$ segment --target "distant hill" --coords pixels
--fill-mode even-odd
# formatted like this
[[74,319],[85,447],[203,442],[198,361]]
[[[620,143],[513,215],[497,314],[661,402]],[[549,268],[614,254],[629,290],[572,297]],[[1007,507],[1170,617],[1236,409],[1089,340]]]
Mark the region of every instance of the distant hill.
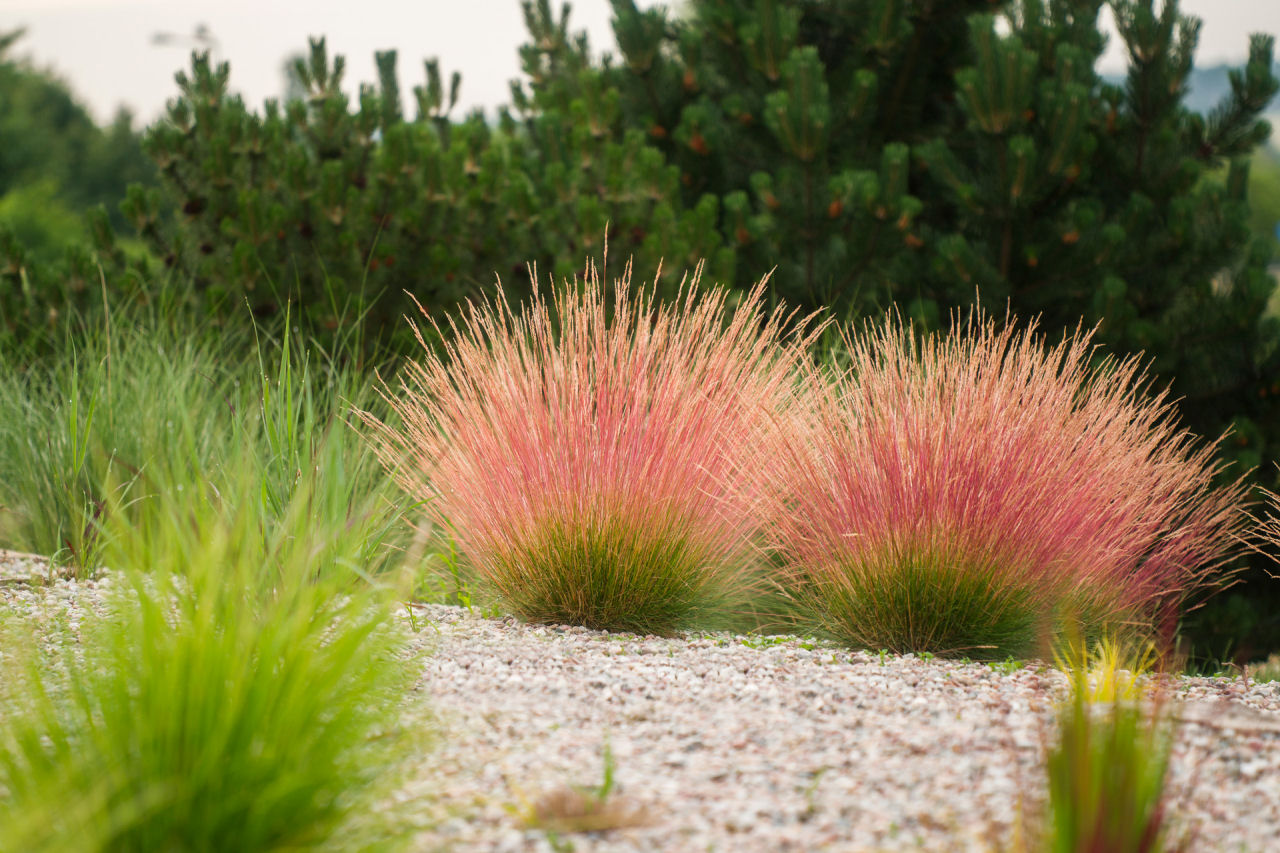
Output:
[[[1230,93],[1229,70],[1237,66],[1225,64],[1193,69],[1189,83],[1189,89],[1185,102],[1186,106],[1196,112],[1204,114],[1210,111]],[[1269,144],[1273,148],[1280,149],[1280,100],[1273,101],[1266,116],[1275,129]],[[1125,77],[1121,74],[1102,75],[1106,81],[1119,85],[1123,85]],[[1280,74],[1280,63],[1276,63],[1277,74]]]
[[[1190,90],[1185,102],[1189,108],[1202,113],[1208,112],[1230,93],[1230,84],[1227,72],[1234,67],[1226,64],[1194,69],[1190,81]],[[1271,110],[1273,114],[1280,111],[1280,103],[1273,101]],[[1280,62],[1276,67],[1276,72],[1280,74]]]

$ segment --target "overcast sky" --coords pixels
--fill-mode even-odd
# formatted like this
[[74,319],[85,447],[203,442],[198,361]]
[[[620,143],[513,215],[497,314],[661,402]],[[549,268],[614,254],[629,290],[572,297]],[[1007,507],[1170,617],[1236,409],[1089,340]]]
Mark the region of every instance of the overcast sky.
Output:
[[[509,102],[508,81],[520,75],[516,49],[526,39],[519,0],[0,0],[0,33],[23,25],[29,31],[15,51],[63,77],[99,120],[105,122],[119,105],[128,105],[144,123],[158,118],[166,100],[177,93],[172,74],[187,65],[191,42],[169,47],[152,44],[155,33],[189,35],[203,22],[217,41],[215,55],[231,62],[231,84],[253,106],[283,91],[281,65],[287,54],[305,51],[309,35],[327,35],[329,50],[347,55],[349,90],[375,79],[373,51],[391,48],[398,49],[401,86],[405,94],[423,80],[422,59],[439,56],[445,75],[456,69],[462,73],[461,109]],[[1182,0],[1181,9],[1204,20],[1197,62],[1202,65],[1239,60],[1246,55],[1249,32],[1280,33],[1280,0]],[[588,31],[594,51],[614,50],[608,0],[574,0],[570,29]],[[1103,66],[1107,71],[1122,68],[1122,58],[1114,38]],[[638,0],[641,7],[657,6],[657,0]]]

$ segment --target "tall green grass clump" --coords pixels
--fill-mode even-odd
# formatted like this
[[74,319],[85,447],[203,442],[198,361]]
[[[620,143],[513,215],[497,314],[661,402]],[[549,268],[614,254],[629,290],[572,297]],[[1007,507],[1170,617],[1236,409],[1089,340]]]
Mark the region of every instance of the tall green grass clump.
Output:
[[139,489],[156,490],[175,477],[210,468],[214,460],[225,457],[236,439],[232,425],[238,376],[218,357],[236,345],[217,346],[194,336],[184,338],[159,326],[145,328],[123,323],[113,330],[107,326],[91,328],[84,337],[67,335],[62,352],[50,358],[16,365],[0,354],[0,502],[0,543],[12,548],[43,554],[81,569],[94,565],[100,551],[97,524],[112,499],[124,508]]
[[1048,348],[1035,333],[973,315],[955,324],[950,335],[919,336],[897,316],[844,337],[847,369],[813,367],[807,370],[791,416],[758,458],[774,486],[766,492],[769,540],[783,586],[817,627],[857,647],[996,658],[1029,656],[1044,639],[1068,628],[1092,637],[1112,631],[1165,629],[1189,595],[1222,580],[1221,565],[1236,549],[1246,520],[1241,483],[1219,488],[1213,450],[1177,426],[1167,394],[1147,395],[1148,383],[1137,360],[1107,361],[1095,368],[1090,334],[1077,333]]
[[394,827],[376,818],[373,802],[397,777],[398,758],[415,746],[401,726],[402,700],[413,676],[390,612],[391,588],[371,586],[361,579],[367,531],[313,524],[312,512],[324,475],[307,476],[272,524],[263,524],[265,494],[257,459],[237,464],[217,487],[192,475],[181,492],[146,496],[130,518],[113,504],[105,517],[103,560],[112,567],[112,592],[104,614],[86,616],[79,645],[65,636],[62,652],[42,661],[30,656],[24,667],[7,656],[0,701],[0,851],[83,851],[377,849],[394,840]]
[[731,310],[725,289],[700,290],[696,274],[673,303],[657,304],[652,293],[630,287],[630,266],[609,297],[594,266],[584,278],[548,297],[538,292],[518,314],[504,300],[474,305],[452,329],[444,355],[428,351],[405,371],[399,389],[384,389],[401,429],[366,414],[379,455],[436,525],[454,535],[461,557],[510,611],[528,620],[662,634],[715,614],[749,587],[750,540],[758,525],[756,446],[791,387],[795,364],[803,358],[802,322],[789,334],[786,314],[764,311],[762,282]]
[[[279,518],[302,482],[312,484],[308,497],[314,523],[322,527],[378,523],[389,538],[398,514],[398,496],[373,455],[344,420],[348,405],[373,406],[378,402],[359,373],[346,365],[343,350],[325,354],[304,344],[284,326],[276,336],[268,329],[222,327],[215,336],[192,334],[173,318],[120,310],[67,336],[59,353],[23,364],[0,353],[0,546],[51,556],[83,574],[99,567],[104,543],[101,532],[108,509],[132,518],[143,499],[160,496],[179,501],[192,481],[220,488],[232,487],[225,469],[253,466],[261,483],[263,523]],[[374,546],[366,556],[372,570],[383,552]],[[353,517],[354,506],[373,516]]]

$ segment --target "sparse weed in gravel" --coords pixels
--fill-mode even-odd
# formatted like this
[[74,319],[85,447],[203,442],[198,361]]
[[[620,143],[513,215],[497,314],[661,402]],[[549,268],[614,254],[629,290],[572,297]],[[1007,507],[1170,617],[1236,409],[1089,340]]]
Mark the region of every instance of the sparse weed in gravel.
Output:
[[737,636],[737,639],[740,644],[749,648],[757,649],[761,649],[785,645],[790,642],[794,641],[795,638],[781,635],[770,635],[749,634]]
[[382,389],[403,427],[365,413],[379,456],[437,526],[452,533],[464,560],[510,611],[526,620],[666,635],[749,594],[750,538],[757,525],[758,473],[752,459],[775,410],[791,390],[793,366],[804,357],[805,340],[787,336],[787,316],[764,313],[762,285],[729,311],[724,290],[700,290],[696,273],[675,303],[658,304],[651,293],[631,289],[630,270],[615,285],[612,303],[595,269],[548,299],[540,293],[518,314],[504,300],[473,306],[453,330],[443,357],[425,346],[423,359],[407,367],[398,389]]
[[987,666],[994,671],[1007,676],[1012,674],[1026,667],[1026,662],[1010,656],[1003,661],[992,661],[987,663]]
[[522,820],[526,826],[544,830],[550,835],[566,833],[604,832],[616,829],[644,825],[650,821],[650,814],[641,806],[616,794],[616,764],[610,743],[606,737],[602,750],[602,780],[599,786],[565,786],[551,791],[523,810]]
[[811,816],[817,813],[816,794],[818,789],[825,774],[833,768],[824,766],[810,772],[811,780],[805,785],[802,793],[805,801],[805,814]]
[[1059,710],[1056,739],[1047,756],[1048,796],[1041,843],[1031,849],[1070,853],[1102,850],[1147,852],[1188,850],[1193,840],[1174,826],[1167,785],[1175,724],[1164,694],[1147,690],[1139,679],[1156,661],[1151,646],[1138,646],[1113,638],[1098,642],[1091,653],[1081,641],[1059,653],[1058,663],[1071,677],[1071,694]]
[[413,604],[407,601],[404,605],[406,616],[409,622],[410,631],[417,634],[423,626],[430,624],[430,620],[424,620],[420,622],[419,618],[414,609]]
[[859,648],[930,652],[988,659],[1031,656],[1045,636],[1077,623],[1092,637],[1127,624],[1158,625],[1177,611],[1189,594],[1223,582],[1223,562],[1240,548],[1239,535],[1247,523],[1242,483],[1217,488],[1214,450],[1178,428],[1168,394],[1147,395],[1149,383],[1136,359],[1095,363],[1090,333],[1079,333],[1047,348],[1032,326],[1019,332],[1010,317],[1004,329],[976,314],[956,322],[950,335],[919,336],[897,316],[844,338],[850,365],[846,372],[810,365],[789,417],[758,460],[775,485],[764,493],[770,515],[769,537],[782,582],[823,631]]
[[1247,676],[1255,682],[1271,682],[1280,681],[1280,653],[1271,655],[1266,661],[1250,665],[1246,669]]

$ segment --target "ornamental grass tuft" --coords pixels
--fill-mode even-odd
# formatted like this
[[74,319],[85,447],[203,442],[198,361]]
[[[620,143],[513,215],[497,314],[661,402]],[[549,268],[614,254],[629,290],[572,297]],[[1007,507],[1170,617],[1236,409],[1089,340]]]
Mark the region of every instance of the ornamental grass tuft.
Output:
[[767,474],[768,538],[783,586],[816,626],[854,646],[999,659],[1028,656],[1066,628],[1093,638],[1108,630],[1164,629],[1190,594],[1222,581],[1246,520],[1243,485],[1214,486],[1220,470],[1212,449],[1178,427],[1167,393],[1150,394],[1150,384],[1137,359],[1095,361],[1091,333],[1078,332],[1046,348],[1033,325],[1022,332],[975,313],[954,323],[950,335],[919,335],[896,315],[845,338],[847,369],[810,366],[791,412],[758,457]]
[[123,513],[125,527],[161,495],[181,498],[192,481],[228,489],[227,474],[253,462],[260,480],[262,523],[275,524],[303,485],[311,488],[312,524],[326,529],[357,528],[370,534],[361,559],[371,574],[385,568],[392,550],[381,547],[400,536],[400,508],[390,498],[398,491],[360,437],[344,421],[349,404],[379,404],[354,362],[354,346],[324,352],[291,330],[289,321],[259,330],[233,327],[191,335],[181,314],[172,317],[122,304],[104,321],[71,324],[58,349],[30,362],[0,351],[0,547],[41,554],[85,577],[100,568],[110,510]]
[[759,492],[755,447],[779,405],[792,393],[795,366],[805,355],[807,323],[763,307],[763,281],[730,310],[727,290],[699,288],[698,273],[683,284],[675,302],[659,304],[652,292],[631,287],[629,266],[610,297],[593,264],[582,279],[548,297],[538,291],[518,313],[504,300],[471,305],[452,329],[443,355],[431,350],[405,370],[398,392],[383,388],[402,428],[365,414],[379,456],[437,527],[450,532],[465,563],[509,611],[532,622],[577,624],[597,629],[663,634],[724,611],[748,589]]
[[415,677],[403,638],[389,613],[396,589],[367,583],[364,562],[367,530],[315,524],[315,502],[324,486],[309,476],[274,522],[264,523],[260,502],[267,500],[256,459],[236,464],[219,488],[190,477],[180,493],[146,497],[131,519],[116,506],[106,516],[103,555],[112,568],[109,595],[99,613],[84,605],[83,622],[60,630],[39,618],[25,625],[8,620],[0,674],[0,851],[312,850],[386,849],[404,833],[383,805],[402,775],[403,759],[425,743],[403,724],[403,703]]

